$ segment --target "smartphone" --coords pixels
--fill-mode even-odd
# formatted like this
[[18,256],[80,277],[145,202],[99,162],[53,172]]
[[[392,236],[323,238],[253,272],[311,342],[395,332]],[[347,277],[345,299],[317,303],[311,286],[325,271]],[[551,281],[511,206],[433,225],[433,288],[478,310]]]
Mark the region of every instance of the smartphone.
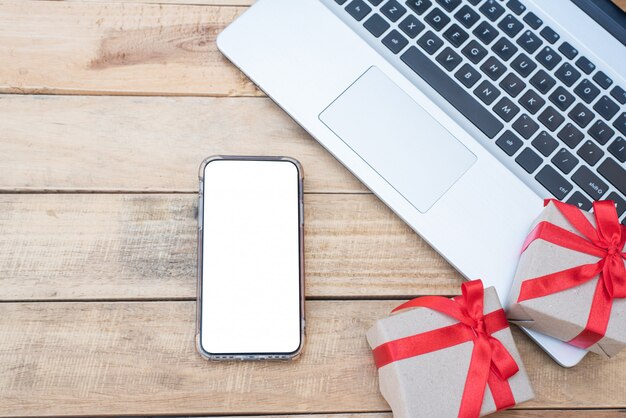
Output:
[[303,344],[305,326],[304,307],[303,209],[303,181],[302,168],[297,160],[285,157],[213,156],[202,162],[199,173],[198,234],[198,304],[196,342],[199,353],[209,360],[288,360],[296,358],[300,354]]

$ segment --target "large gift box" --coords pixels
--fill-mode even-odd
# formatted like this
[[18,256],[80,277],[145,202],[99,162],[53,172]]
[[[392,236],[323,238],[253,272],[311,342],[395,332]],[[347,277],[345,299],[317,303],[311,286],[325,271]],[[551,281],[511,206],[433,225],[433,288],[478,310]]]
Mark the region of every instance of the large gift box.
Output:
[[594,215],[582,211],[577,207],[549,199],[543,211],[531,228],[531,232],[524,245],[509,299],[508,317],[513,323],[548,335],[611,358],[626,344],[626,276],[625,262],[626,227],[620,225],[614,204],[610,201],[594,202]]
[[390,405],[395,418],[420,417],[479,417],[533,398],[533,392],[509,328],[495,289],[491,287],[484,289],[481,280],[463,283],[463,295],[452,299],[435,296],[426,296],[409,301],[395,309],[391,316],[378,320],[367,333],[368,342],[372,348],[379,375],[379,385],[382,394]]

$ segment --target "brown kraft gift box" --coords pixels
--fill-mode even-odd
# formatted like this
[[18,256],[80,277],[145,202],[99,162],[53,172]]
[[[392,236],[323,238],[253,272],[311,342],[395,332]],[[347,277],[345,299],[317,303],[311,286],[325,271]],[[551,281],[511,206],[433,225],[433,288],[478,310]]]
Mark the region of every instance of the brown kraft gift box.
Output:
[[[596,275],[592,279],[574,287],[544,296],[518,302],[522,285],[524,281],[567,270],[577,266],[597,263],[602,258],[563,247],[541,239],[537,239],[529,243],[521,255],[508,301],[510,305],[507,311],[509,320],[516,325],[551,336],[563,341],[569,342],[580,334],[585,328],[589,318],[592,303],[600,275]],[[614,298],[607,328],[603,338],[586,349],[607,357],[614,356],[626,343],[626,299]],[[529,230],[533,231],[542,222],[550,223],[582,237],[582,233],[575,228],[556,205],[564,206],[551,200]],[[579,212],[597,229],[595,216],[583,211]]]
[[[395,418],[422,417],[458,417],[474,346],[472,340],[424,354],[391,362],[379,368],[379,381],[380,391],[391,407]],[[400,311],[377,321],[367,333],[367,339],[373,350],[388,342],[458,324],[459,320],[423,306]],[[492,337],[497,338],[513,358],[520,370],[507,380],[516,404],[532,399],[534,394],[512,336],[508,326],[493,333]],[[497,294],[493,286],[484,290],[484,315],[502,309]],[[488,384],[485,389],[479,416],[490,414],[498,410]],[[502,319],[506,321],[502,311]]]

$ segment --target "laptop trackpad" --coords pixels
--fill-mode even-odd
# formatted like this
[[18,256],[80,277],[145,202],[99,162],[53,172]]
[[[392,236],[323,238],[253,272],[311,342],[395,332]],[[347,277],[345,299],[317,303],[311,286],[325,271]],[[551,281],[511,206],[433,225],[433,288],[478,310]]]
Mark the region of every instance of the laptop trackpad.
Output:
[[376,67],[371,67],[319,115],[320,120],[327,126],[419,211],[424,213],[466,172],[476,159],[475,155],[471,152],[427,112]]

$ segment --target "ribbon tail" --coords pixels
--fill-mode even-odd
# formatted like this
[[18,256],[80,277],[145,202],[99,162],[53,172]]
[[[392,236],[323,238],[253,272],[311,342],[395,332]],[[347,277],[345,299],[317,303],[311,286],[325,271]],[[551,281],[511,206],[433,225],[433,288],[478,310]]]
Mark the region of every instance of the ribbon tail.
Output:
[[587,323],[583,331],[567,343],[585,349],[595,344],[603,338],[607,329],[613,302],[613,298],[608,293],[604,285],[602,278],[600,278],[597,284],[592,302],[591,308]]
[[489,342],[483,338],[478,338],[475,342],[473,348],[468,372],[463,393],[458,418],[476,418],[480,416],[480,412],[483,402],[485,392],[490,371],[491,357],[491,350]]

